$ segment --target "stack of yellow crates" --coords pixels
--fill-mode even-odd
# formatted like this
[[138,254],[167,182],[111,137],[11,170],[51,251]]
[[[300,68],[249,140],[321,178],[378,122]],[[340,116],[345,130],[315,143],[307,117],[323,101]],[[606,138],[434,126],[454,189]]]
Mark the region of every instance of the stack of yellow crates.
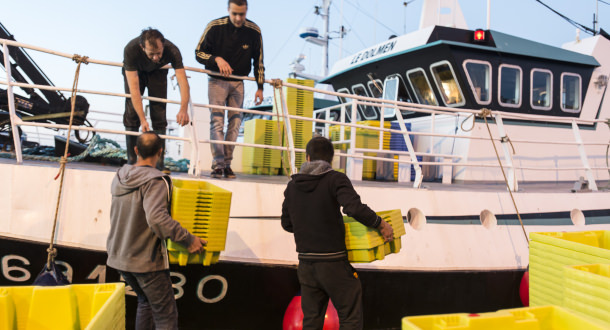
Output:
[[604,325],[592,320],[557,306],[544,306],[542,307],[536,307],[508,309],[495,312],[475,314],[466,314],[464,313],[406,317],[402,318],[402,330],[486,330],[490,329],[523,330],[579,330],[583,329],[592,330],[598,330],[607,329]]
[[204,239],[208,242],[201,254],[189,254],[187,248],[168,239],[169,259],[171,263],[177,263],[182,266],[189,264],[202,264],[207,266],[218,261],[220,254],[225,248],[232,193],[226,190],[204,181],[183,180],[173,179],[173,186],[171,206],[172,217],[193,234]]
[[106,284],[84,284],[48,287],[32,286],[0,287],[0,329],[7,330],[34,329],[86,329],[90,330],[125,329],[125,283],[108,283]]
[[[286,104],[289,115],[299,116],[309,118],[313,118],[314,101],[313,92],[305,90],[285,87],[284,91]],[[307,142],[312,138],[313,128],[313,122],[302,120],[291,119],[290,123],[292,131],[292,136],[295,148],[305,149]],[[314,87],[314,81],[288,78],[286,82],[309,87]],[[295,152],[295,166],[298,170],[302,163],[306,161],[306,156],[304,152]],[[289,154],[284,151],[282,161],[287,168],[289,161]],[[273,112],[282,112],[281,109],[277,109],[275,102]],[[281,97],[276,90],[275,97],[277,98]],[[282,142],[284,146],[287,140],[284,138]],[[279,107],[279,100],[277,104]]]
[[610,280],[606,271],[610,260],[610,231],[585,231],[581,232],[558,232],[530,233],[530,305],[535,306],[552,304],[565,307],[604,322],[610,329]]
[[377,229],[371,228],[364,225],[350,217],[344,216],[344,222],[346,235],[345,240],[349,262],[361,262],[365,263],[384,259],[387,254],[400,252],[401,246],[401,236],[406,235],[403,218],[400,210],[391,210],[377,213],[380,217],[390,224],[394,231],[394,240],[386,243]]
[[606,323],[610,327],[610,264],[594,264],[590,265],[570,266],[565,268],[564,305],[567,308],[593,317]]
[[[277,175],[281,167],[281,151],[276,149],[267,149],[251,147],[244,147],[242,155],[242,168],[245,173],[256,174]],[[280,138],[281,130],[278,134],[278,123],[274,120],[253,119],[248,121],[244,125],[244,143],[269,145],[274,146],[281,146]],[[279,123],[280,128],[283,127],[283,123]]]
[[[361,128],[356,128],[356,148],[379,149],[379,143],[380,131]],[[376,160],[364,159],[363,162],[363,172],[362,177],[366,180],[375,180],[377,165]],[[331,141],[341,141],[340,131],[341,125],[332,125],[329,130]],[[390,145],[391,133],[388,132],[384,132],[382,144],[383,150],[390,150]],[[370,120],[357,122],[357,124],[375,127],[381,127],[381,122],[379,121]],[[351,127],[346,126],[344,129],[345,132],[344,137],[345,140],[349,140],[351,135]],[[347,143],[343,145],[336,145],[334,148],[346,151],[349,146]],[[389,129],[391,128],[391,122],[384,121],[384,128]],[[371,152],[366,152],[364,156],[377,156],[377,153]]]

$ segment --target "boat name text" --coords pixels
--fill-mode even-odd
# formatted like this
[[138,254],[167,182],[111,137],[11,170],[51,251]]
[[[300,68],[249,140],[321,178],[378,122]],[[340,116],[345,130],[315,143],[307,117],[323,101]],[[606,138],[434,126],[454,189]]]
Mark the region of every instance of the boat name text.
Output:
[[372,48],[368,50],[359,53],[354,56],[349,64],[355,64],[376,56],[392,51],[396,43],[396,40],[393,40],[381,45],[377,48]]

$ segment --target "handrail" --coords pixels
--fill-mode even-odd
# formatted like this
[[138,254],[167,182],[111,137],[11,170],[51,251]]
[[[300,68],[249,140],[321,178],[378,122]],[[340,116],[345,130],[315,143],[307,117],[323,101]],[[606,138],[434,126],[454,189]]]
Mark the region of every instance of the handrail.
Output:
[[[267,116],[276,116],[285,120],[290,119],[296,119],[326,124],[341,125],[342,134],[345,127],[351,127],[390,133],[437,137],[462,138],[477,140],[490,140],[482,137],[420,132],[405,132],[401,130],[355,124],[355,107],[360,104],[382,108],[392,106],[397,111],[405,110],[425,113],[458,116],[465,114],[479,114],[479,110],[460,108],[453,108],[416,104],[390,100],[381,100],[373,98],[318,89],[306,86],[280,81],[282,86],[342,97],[353,100],[352,109],[352,123],[345,122],[345,116],[346,104],[340,104],[314,111],[316,114],[338,108],[342,109],[339,121],[327,120],[290,115],[286,111],[286,105],[282,103],[282,110],[276,113],[263,111],[195,103],[191,103],[191,107],[200,107],[212,109],[230,110]],[[462,162],[420,162],[416,160],[392,159],[360,155],[355,152],[369,152],[363,148],[355,148],[355,133],[350,140],[353,146],[350,153],[337,152],[338,156],[358,159],[368,159],[401,163],[448,166],[481,167],[498,167],[498,164],[474,164]],[[506,119],[514,119],[576,124],[582,124],[605,123],[605,120],[584,120],[571,117],[561,118],[553,118],[537,115],[508,113],[500,111],[491,111],[492,115],[500,115]],[[273,146],[204,139],[197,139],[197,143],[209,143],[283,150],[292,153],[305,151],[291,146]],[[27,48],[71,59],[73,55],[0,38],[0,43],[5,49],[5,62],[8,58],[7,45]],[[8,70],[7,75],[7,81],[0,80],[0,84],[8,85],[9,97],[12,97],[12,86],[25,87],[70,92],[69,88],[12,82]],[[514,143],[536,143],[541,144],[606,146],[608,144],[595,142],[589,143],[562,141],[526,140],[510,139]],[[68,125],[28,122],[23,121],[11,110],[12,125],[65,129]],[[608,167],[572,167],[568,168],[544,167],[523,167],[515,166],[514,169],[541,170],[606,170]],[[138,132],[104,129],[92,127],[79,127],[80,130],[113,134],[132,135],[139,135]],[[76,93],[81,93],[129,98],[129,94],[78,89]],[[461,160],[463,156],[434,153],[414,152],[413,155],[423,155]],[[103,65],[121,67],[122,63],[98,60],[89,58],[87,62]],[[146,96],[142,98],[153,101],[180,105],[179,101]],[[211,75],[219,75],[218,73],[198,68],[185,67],[186,70]],[[193,139],[166,135],[161,136],[166,139],[193,142]],[[410,152],[391,151],[371,149],[378,153],[411,154]],[[255,80],[251,77],[229,76],[236,79]],[[274,84],[275,80],[264,80],[269,84]],[[115,113],[94,111],[100,113],[119,115]],[[493,138],[494,141],[503,141],[498,138]],[[18,162],[21,156],[19,151]]]

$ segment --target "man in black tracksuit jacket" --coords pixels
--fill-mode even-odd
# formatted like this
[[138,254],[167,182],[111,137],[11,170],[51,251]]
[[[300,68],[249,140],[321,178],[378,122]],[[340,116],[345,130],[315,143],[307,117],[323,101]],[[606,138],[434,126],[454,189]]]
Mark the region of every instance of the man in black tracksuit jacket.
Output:
[[332,143],[324,137],[315,137],[307,143],[306,150],[307,161],[302,165],[300,173],[293,175],[284,193],[285,199],[282,206],[281,224],[285,230],[294,234],[299,259],[298,274],[302,295],[303,329],[322,329],[329,297],[338,312],[341,329],[363,329],[362,301],[362,289],[355,270],[348,261],[345,239],[345,229],[340,208],[343,207],[343,212],[367,226],[378,228],[386,241],[393,239],[392,227],[361,201],[350,181],[345,174],[332,170],[331,164],[334,153]]

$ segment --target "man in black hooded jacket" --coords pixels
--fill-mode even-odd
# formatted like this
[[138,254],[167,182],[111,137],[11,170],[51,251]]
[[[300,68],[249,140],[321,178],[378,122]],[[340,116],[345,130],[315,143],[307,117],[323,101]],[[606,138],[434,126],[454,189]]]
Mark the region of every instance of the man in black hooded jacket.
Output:
[[301,287],[303,319],[303,329],[322,329],[329,297],[338,312],[341,329],[363,329],[362,299],[362,288],[356,272],[349,262],[345,242],[345,229],[340,208],[343,207],[343,212],[367,226],[379,229],[386,242],[393,239],[393,228],[362,202],[345,174],[333,170],[330,164],[334,155],[332,143],[324,137],[314,137],[306,146],[307,162],[303,163],[300,173],[293,175],[284,193],[285,198],[282,208],[281,225],[287,231],[293,233],[299,258],[298,275]]

